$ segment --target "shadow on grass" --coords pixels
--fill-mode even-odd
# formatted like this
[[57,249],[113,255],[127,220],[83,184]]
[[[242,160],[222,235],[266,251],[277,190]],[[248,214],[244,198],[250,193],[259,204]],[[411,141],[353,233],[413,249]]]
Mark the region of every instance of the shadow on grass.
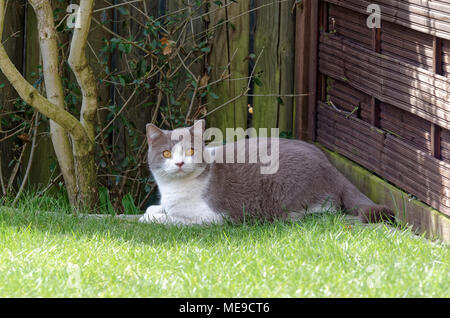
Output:
[[[333,213],[329,212],[306,214],[302,219],[295,221],[276,220],[272,221],[262,221],[255,218],[247,217],[240,223],[227,222],[223,225],[197,226],[168,226],[157,224],[142,224],[135,221],[125,220],[106,215],[102,218],[96,219],[84,214],[76,216],[68,212],[71,208],[67,199],[63,196],[52,197],[40,196],[35,193],[29,192],[19,201],[17,208],[7,208],[10,203],[7,197],[0,199],[0,226],[8,226],[23,230],[39,231],[53,235],[64,235],[73,237],[99,240],[105,238],[111,239],[121,242],[142,243],[153,246],[164,245],[180,245],[193,243],[209,246],[228,244],[246,244],[250,241],[269,240],[289,236],[293,239],[301,239],[302,235],[310,233],[317,235],[327,235],[341,231],[352,232],[348,230],[359,221],[342,212]],[[404,230],[403,226],[393,225],[396,229]],[[52,212],[38,212],[40,211],[54,211]],[[363,225],[356,227],[363,229]]]
[[251,219],[237,224],[227,222],[223,225],[197,226],[168,226],[157,224],[142,224],[135,221],[123,220],[109,216],[99,219],[83,216],[73,216],[62,211],[52,212],[37,212],[28,207],[16,209],[5,207],[0,207],[0,226],[14,227],[19,230],[38,231],[53,235],[65,235],[79,238],[98,239],[107,238],[121,242],[142,243],[153,246],[164,245],[182,245],[194,242],[206,246],[229,244],[246,244],[250,241],[274,239],[306,231],[312,231],[326,235],[331,231],[344,230],[349,226],[349,222],[343,213],[332,213],[326,212],[306,215],[301,221],[286,221],[276,220],[272,222]]

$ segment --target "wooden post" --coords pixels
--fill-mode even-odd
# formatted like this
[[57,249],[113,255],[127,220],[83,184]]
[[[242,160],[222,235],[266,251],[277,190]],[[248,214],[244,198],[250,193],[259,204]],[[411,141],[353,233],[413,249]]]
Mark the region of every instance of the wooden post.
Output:
[[[308,58],[308,40],[310,37],[309,28],[304,27],[309,24],[309,18],[306,12],[306,2],[296,4],[296,17],[295,40],[295,94],[304,94],[308,93],[308,88],[305,82],[305,78],[307,78],[307,72],[305,68]],[[296,96],[295,115],[295,135],[296,139],[307,140],[307,124],[308,126],[307,118],[307,104],[308,98],[305,96]]]
[[[430,132],[431,138],[431,155],[437,159],[441,159],[441,127],[431,122]],[[437,74],[442,75],[443,71],[442,64],[442,39],[435,36],[433,38],[433,71]]]
[[315,117],[316,113],[315,108],[316,101],[317,75],[317,53],[318,39],[319,1],[315,0],[305,0],[297,5],[296,10],[296,55],[295,62],[296,94],[312,94],[308,96],[298,96],[296,99],[296,105],[295,134],[296,138],[304,140],[315,140]]
[[[328,33],[329,31],[329,13],[328,15],[329,9],[329,4],[326,2],[320,2],[319,5],[319,24],[320,22],[319,28],[320,32],[324,32]],[[317,77],[319,78],[317,91],[320,95],[317,98],[321,100],[319,101],[326,102],[327,96],[327,76],[323,74],[319,73],[320,75]],[[318,69],[317,67],[317,72],[319,72]]]
[[[316,116],[317,94],[318,57],[318,44],[320,32],[319,31],[319,4],[320,6],[322,20],[320,21],[321,31],[326,33],[328,30],[328,3],[323,1],[312,1],[310,11],[311,19],[310,23],[311,31],[311,43],[309,59],[309,91],[311,95],[308,98],[308,139],[311,141],[315,141],[316,137]],[[325,85],[323,89],[326,89],[326,77],[323,75],[321,82]]]
[[378,53],[382,52],[381,51],[381,28],[373,28],[372,31],[372,50],[373,50]]
[[[318,22],[319,24],[318,29],[319,27],[319,32],[323,32],[327,33],[329,32],[328,21],[328,14],[329,6],[328,2],[321,1],[319,4],[319,18]],[[319,74],[317,84],[318,86],[317,91],[319,95],[315,98],[323,102],[325,102],[327,98],[327,76],[319,72],[317,65],[316,67],[316,72]],[[313,56],[317,56],[317,52],[310,58],[316,58]],[[317,34],[317,39],[321,35]]]

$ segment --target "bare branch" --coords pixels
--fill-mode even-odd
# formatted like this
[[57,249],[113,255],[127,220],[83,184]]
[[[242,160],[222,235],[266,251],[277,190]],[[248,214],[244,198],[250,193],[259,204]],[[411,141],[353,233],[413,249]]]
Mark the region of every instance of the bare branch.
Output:
[[83,95],[80,122],[86,130],[88,136],[92,143],[94,142],[95,136],[95,118],[98,104],[97,99],[97,83],[93,72],[88,63],[86,56],[86,45],[91,23],[92,15],[94,4],[94,0],[81,0],[79,8],[80,12],[79,16],[81,20],[80,22],[81,28],[75,28],[71,44],[69,57],[68,61],[71,68],[75,75]]
[[[61,110],[58,106],[52,103],[38,92],[20,73],[10,59],[3,45],[0,42],[0,69],[19,95],[26,103],[35,108],[44,115],[58,123],[69,132],[76,140],[80,140],[84,138],[86,134],[83,128],[77,119],[65,110]],[[0,12],[4,12],[5,4],[5,0],[0,0]],[[0,13],[0,25],[4,25],[4,16]]]
[[30,173],[33,160],[36,148],[37,130],[39,123],[39,114],[37,111],[36,114],[34,123],[33,128],[33,135],[31,148],[27,166],[25,174],[22,180],[21,185],[18,191],[12,204],[14,207],[22,192],[26,184]]
[[0,44],[0,69],[15,89],[19,95],[26,103],[35,108],[44,115],[58,123],[64,128],[77,140],[82,140],[86,135],[85,131],[78,120],[68,112],[59,108],[59,107],[52,103],[44,97],[30,84],[22,76],[11,61],[8,56],[4,46]]

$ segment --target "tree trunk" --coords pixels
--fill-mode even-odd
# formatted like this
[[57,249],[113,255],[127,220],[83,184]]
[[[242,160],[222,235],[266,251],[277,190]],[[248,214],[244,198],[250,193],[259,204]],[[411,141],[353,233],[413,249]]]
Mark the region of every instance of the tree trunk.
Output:
[[77,196],[75,205],[76,209],[87,209],[91,210],[96,207],[98,198],[97,180],[95,164],[95,145],[93,142],[85,143],[81,143],[75,142],[74,145],[75,172],[77,179]]
[[78,189],[78,204],[82,207],[93,207],[97,201],[97,197],[98,193],[96,185],[95,148],[95,132],[96,116],[98,105],[97,81],[91,68],[88,63],[86,56],[86,45],[90,27],[94,5],[94,0],[80,0],[80,24],[81,28],[75,28],[71,44],[68,62],[74,74],[81,89],[82,95],[82,104],[80,121],[87,134],[87,142],[83,144],[74,143],[75,166],[76,170]]
[[[50,2],[46,1],[36,1],[30,0],[36,15],[38,24],[39,40],[43,64],[43,70],[47,99],[52,103],[64,110],[64,96],[62,84],[58,66],[58,57],[57,36],[54,24],[53,11]],[[68,134],[64,128],[54,121],[50,119],[50,129],[52,142],[64,180],[70,202],[72,206],[76,205],[76,195],[77,189],[73,154]]]

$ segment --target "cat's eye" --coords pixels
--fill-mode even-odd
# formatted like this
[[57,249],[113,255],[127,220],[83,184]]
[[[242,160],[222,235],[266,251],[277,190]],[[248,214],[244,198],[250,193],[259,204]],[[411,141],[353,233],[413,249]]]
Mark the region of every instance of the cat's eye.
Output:
[[191,148],[187,150],[186,153],[187,156],[193,156],[194,154],[194,150],[195,149]]
[[166,150],[162,153],[162,154],[164,158],[170,158],[172,155],[170,151]]

